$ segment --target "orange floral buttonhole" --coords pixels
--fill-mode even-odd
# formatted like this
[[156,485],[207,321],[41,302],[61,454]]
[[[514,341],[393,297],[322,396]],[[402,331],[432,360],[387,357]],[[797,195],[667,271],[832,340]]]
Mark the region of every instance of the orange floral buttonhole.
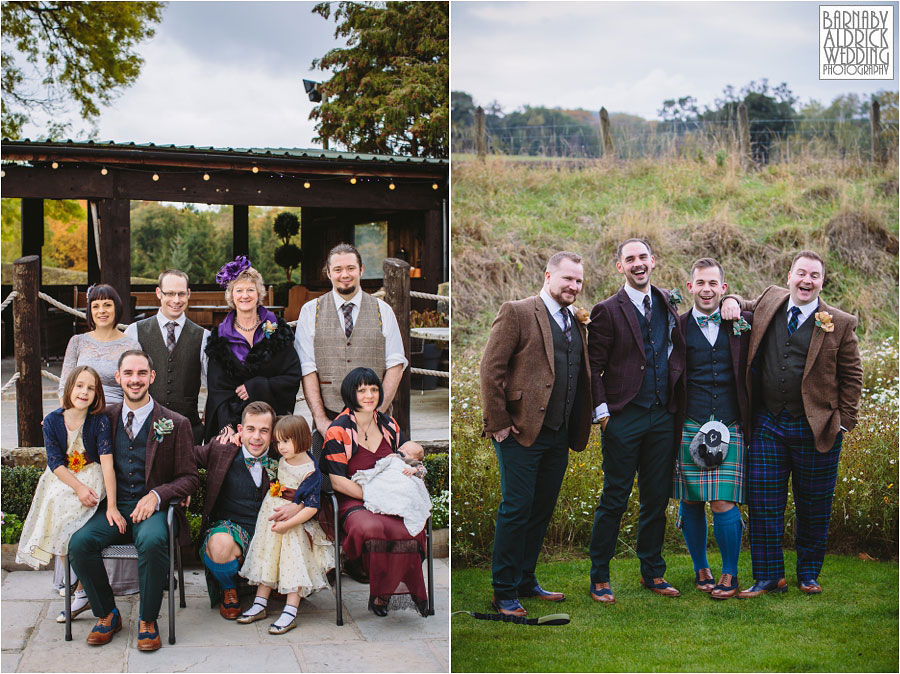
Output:
[[269,493],[274,497],[281,497],[284,491],[284,487],[281,483],[276,480],[270,486]]
[[77,450],[68,456],[67,462],[67,466],[70,471],[74,473],[80,472],[85,466],[87,462],[85,454],[82,452]]
[[832,322],[832,316],[827,312],[823,311],[814,313],[816,326],[821,328],[825,332],[829,333],[834,331],[834,325]]

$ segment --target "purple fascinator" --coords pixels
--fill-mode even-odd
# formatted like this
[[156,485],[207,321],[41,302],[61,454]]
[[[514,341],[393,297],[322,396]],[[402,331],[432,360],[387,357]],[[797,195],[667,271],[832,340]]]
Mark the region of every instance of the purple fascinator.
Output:
[[225,264],[216,275],[216,281],[219,286],[224,288],[241,273],[252,266],[246,256],[237,256],[234,261]]

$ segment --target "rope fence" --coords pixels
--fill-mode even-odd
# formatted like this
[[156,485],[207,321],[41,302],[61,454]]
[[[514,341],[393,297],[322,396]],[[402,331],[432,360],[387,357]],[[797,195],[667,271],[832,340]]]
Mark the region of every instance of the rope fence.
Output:
[[0,395],[5,394],[8,389],[20,378],[20,374],[17,370],[13,375],[7,383],[0,390]]
[[418,374],[422,375],[439,377],[444,378],[449,378],[450,374],[449,372],[419,368],[411,367],[409,370],[411,374]]
[[7,297],[0,305],[0,311],[6,308],[18,294],[17,291],[12,291]]
[[449,301],[450,297],[416,291],[410,291],[410,297],[414,297],[416,298],[436,300],[436,301],[445,300]]

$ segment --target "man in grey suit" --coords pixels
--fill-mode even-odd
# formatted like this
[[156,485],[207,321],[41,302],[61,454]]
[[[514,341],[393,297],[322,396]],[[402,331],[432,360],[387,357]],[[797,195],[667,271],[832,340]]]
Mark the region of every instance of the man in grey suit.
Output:
[[189,420],[195,440],[203,438],[203,430],[198,411],[198,397],[201,384],[205,382],[206,358],[204,351],[209,331],[190,321],[185,314],[190,296],[188,274],[176,269],[167,269],[160,274],[156,294],[160,302],[160,309],[156,315],[128,326],[125,334],[139,341],[144,351],[150,355],[156,365],[157,375],[150,387],[150,395],[163,406],[180,414]]
[[583,285],[582,257],[570,252],[560,252],[551,257],[546,266],[544,285],[539,295],[503,304],[493,324],[480,369],[484,437],[491,437],[499,462],[502,500],[498,508],[492,566],[494,595],[492,604],[501,614],[517,616],[527,615],[518,598],[529,597],[550,601],[563,601],[564,594],[543,590],[535,577],[536,563],[567,466],[569,447],[578,452],[586,447],[590,431],[591,392],[585,327],[571,307]]

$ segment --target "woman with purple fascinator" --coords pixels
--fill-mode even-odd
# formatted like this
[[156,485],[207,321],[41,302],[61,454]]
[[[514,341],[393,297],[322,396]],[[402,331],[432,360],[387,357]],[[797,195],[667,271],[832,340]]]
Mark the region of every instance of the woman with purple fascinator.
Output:
[[205,352],[208,357],[207,380],[208,393],[205,415],[204,443],[208,441],[228,425],[237,428],[244,407],[252,401],[264,401],[272,405],[278,415],[292,414],[301,380],[301,369],[298,355],[293,346],[294,335],[289,326],[262,305],[265,289],[261,275],[244,256],[238,256],[235,260],[224,265],[216,276],[217,283],[225,289],[225,299],[231,310],[209,336]]

